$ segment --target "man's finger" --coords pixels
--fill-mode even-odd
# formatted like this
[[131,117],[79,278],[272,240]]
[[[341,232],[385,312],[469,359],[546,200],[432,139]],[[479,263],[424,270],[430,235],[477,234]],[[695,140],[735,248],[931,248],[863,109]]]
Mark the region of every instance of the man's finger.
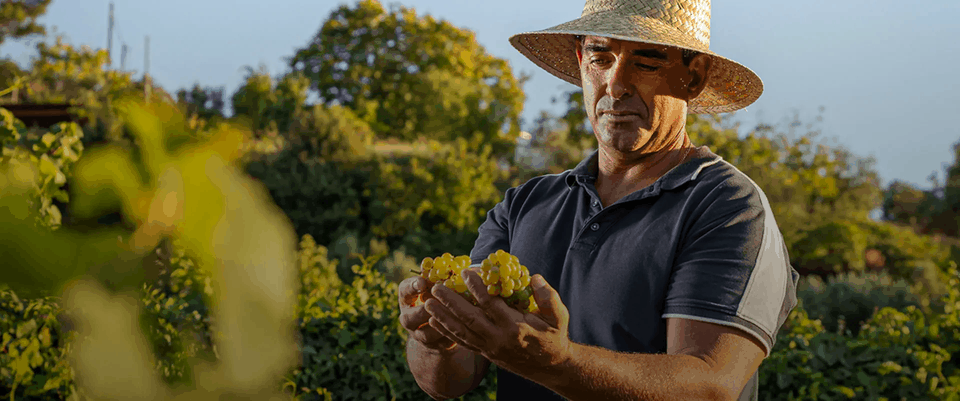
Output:
[[437,318],[431,317],[428,323],[430,328],[447,339],[450,339],[460,346],[462,346],[478,354],[482,354],[482,351],[475,347],[471,345],[465,343],[464,340],[459,339],[456,334],[452,333],[443,326]]
[[488,295],[487,288],[477,273],[473,271],[466,271],[463,273],[464,281],[470,291],[474,296],[483,312],[488,316],[496,323],[502,323],[516,321],[520,318],[521,314],[509,307],[503,299],[497,296]]
[[405,279],[398,285],[399,301],[402,306],[407,306],[414,305],[420,294],[428,290],[428,282],[422,276],[416,276]]
[[484,285],[477,272],[470,270],[464,270],[461,275],[468,289],[481,306],[489,304],[493,297],[488,293],[485,285]]
[[436,286],[432,292],[435,298],[443,304],[454,316],[457,320],[465,325],[474,332],[482,336],[487,337],[491,336],[498,331],[494,324],[486,314],[482,307],[478,308],[473,305],[462,296],[458,294],[451,289],[444,286]]
[[399,319],[401,326],[410,331],[416,330],[428,322],[430,315],[425,309],[423,305],[418,305],[407,308],[407,309],[400,313]]
[[[452,311],[442,300],[445,294],[441,291],[435,291],[435,298],[427,301],[424,305],[426,309],[432,316],[430,321],[437,320],[443,327],[437,331],[444,329],[459,343],[477,348],[482,348],[486,337],[482,334],[477,332],[477,328],[478,324],[469,328],[458,315]],[[452,290],[445,288],[443,289],[452,292]],[[459,295],[453,294],[453,296],[459,297]],[[436,327],[432,322],[431,326]],[[467,303],[471,308],[475,308]],[[487,330],[486,334],[491,333]]]
[[563,304],[557,291],[551,287],[540,274],[533,276],[530,284],[533,289],[535,300],[539,309],[537,313],[542,319],[555,328],[562,328],[561,326],[566,325],[569,320],[569,312],[564,304]]
[[410,333],[414,340],[415,340],[423,344],[428,347],[435,348],[448,348],[452,345],[453,341],[452,339],[445,336],[427,323],[425,323],[423,327]]

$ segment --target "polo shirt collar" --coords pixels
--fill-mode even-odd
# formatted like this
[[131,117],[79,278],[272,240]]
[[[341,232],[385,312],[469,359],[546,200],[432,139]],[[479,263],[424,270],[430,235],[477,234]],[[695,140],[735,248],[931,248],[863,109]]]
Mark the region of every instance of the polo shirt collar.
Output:
[[[687,182],[695,180],[701,172],[704,169],[723,160],[720,156],[715,154],[708,148],[704,146],[700,155],[676,167],[669,171],[654,184],[666,190],[671,190],[676,188]],[[570,172],[565,179],[567,185],[571,188],[575,185],[581,185],[587,182],[595,182],[598,175],[598,164],[599,150],[595,150],[575,167]]]

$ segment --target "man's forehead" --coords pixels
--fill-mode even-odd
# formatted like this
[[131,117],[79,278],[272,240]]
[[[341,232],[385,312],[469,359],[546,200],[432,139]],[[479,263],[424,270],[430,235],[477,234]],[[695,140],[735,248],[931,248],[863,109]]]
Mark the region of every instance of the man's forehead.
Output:
[[638,49],[651,49],[658,50],[665,53],[671,50],[670,46],[658,45],[632,41],[598,36],[586,36],[583,44],[593,44],[607,46],[626,46]]

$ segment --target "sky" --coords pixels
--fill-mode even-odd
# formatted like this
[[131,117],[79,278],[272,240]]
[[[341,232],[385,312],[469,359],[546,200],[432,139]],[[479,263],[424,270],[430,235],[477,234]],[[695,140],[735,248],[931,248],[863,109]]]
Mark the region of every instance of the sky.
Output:
[[[953,162],[953,144],[960,140],[960,132],[953,120],[960,102],[960,22],[960,0],[932,0],[916,3],[886,0],[816,0],[800,1],[741,0],[713,2],[711,23],[711,50],[755,70],[764,83],[764,94],[752,105],[731,115],[745,130],[761,122],[785,127],[795,114],[804,122],[813,122],[823,107],[822,122],[818,126],[829,144],[844,146],[859,157],[873,157],[884,187],[895,179],[929,189],[928,177],[935,172],[942,180],[944,168]],[[273,76],[287,71],[285,59],[312,39],[333,10],[355,1],[313,0],[114,0],[115,32],[113,43],[114,66],[120,67],[120,42],[129,46],[124,68],[140,75],[144,69],[144,36],[150,36],[149,71],[154,81],[170,92],[199,83],[206,86],[224,86],[229,97],[241,84],[247,67],[265,66]],[[543,71],[516,51],[507,40],[513,34],[547,28],[580,17],[584,0],[512,1],[405,0],[393,2],[475,32],[478,41],[490,54],[508,60],[515,73],[531,73],[533,78],[523,87],[527,97],[523,117],[531,123],[541,111],[562,112],[550,99],[576,88]],[[106,48],[109,0],[54,0],[41,22],[76,46]],[[10,57],[25,67],[34,53],[31,40],[0,45],[0,57]]]

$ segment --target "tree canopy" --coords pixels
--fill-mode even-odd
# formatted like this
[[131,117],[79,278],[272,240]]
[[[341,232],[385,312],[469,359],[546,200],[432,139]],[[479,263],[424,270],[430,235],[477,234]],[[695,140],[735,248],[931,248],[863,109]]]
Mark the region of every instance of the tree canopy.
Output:
[[310,80],[310,92],[318,97],[320,103],[331,105],[338,104],[352,109],[376,131],[378,136],[412,140],[419,136],[445,141],[461,138],[493,144],[500,151],[506,149],[508,138],[515,138],[519,131],[519,119],[524,99],[521,84],[506,61],[490,55],[477,43],[474,33],[430,16],[418,16],[413,9],[393,6],[388,12],[378,1],[364,0],[352,7],[344,5],[333,11],[312,40],[289,59],[290,67]]
[[3,0],[0,4],[0,44],[9,39],[19,39],[34,35],[42,35],[46,33],[45,27],[37,22],[37,19],[44,14],[51,0]]

